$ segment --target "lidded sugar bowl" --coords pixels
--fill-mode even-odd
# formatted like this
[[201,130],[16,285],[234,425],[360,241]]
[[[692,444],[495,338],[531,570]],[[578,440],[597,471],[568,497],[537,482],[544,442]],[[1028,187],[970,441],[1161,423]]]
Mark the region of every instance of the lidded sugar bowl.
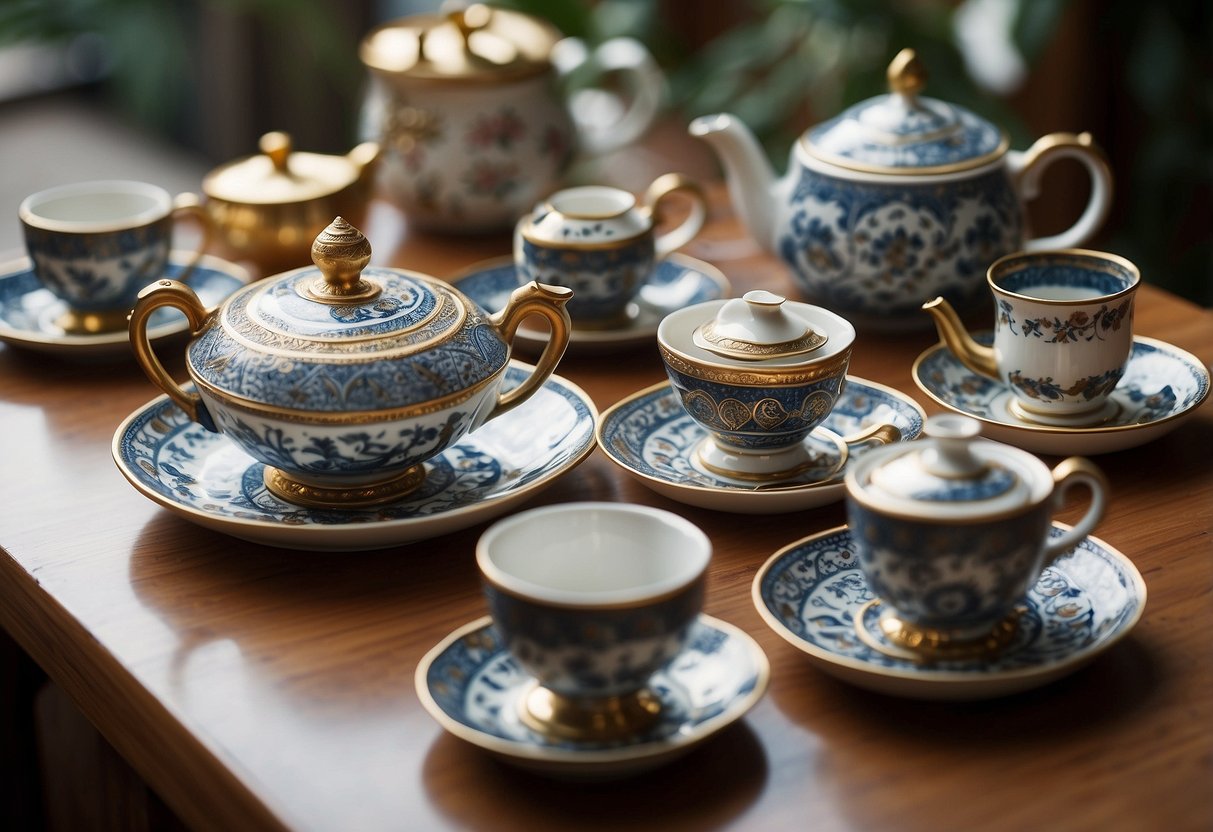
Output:
[[[1025,152],[1011,150],[1005,131],[964,108],[923,95],[927,71],[913,50],[905,49],[888,66],[889,93],[860,102],[839,115],[805,131],[791,149],[787,175],[777,180],[753,135],[737,117],[725,113],[695,118],[688,130],[709,143],[723,161],[735,209],[756,240],[784,261],[808,298],[843,314],[863,329],[884,330],[923,328],[920,304],[942,294],[958,309],[972,310],[984,300],[984,272],[993,261],[1015,250],[1077,247],[1094,235],[1110,209],[1112,181],[1109,165],[1088,134],[1053,133],[1040,138]],[[1050,237],[1035,237],[1028,231],[1023,202],[1036,197],[1044,169],[1063,157],[1078,160],[1091,176],[1091,194],[1081,215],[1071,228]]]
[[792,300],[764,290],[754,290],[740,298],[710,301],[681,309],[666,316],[657,329],[659,351],[672,386],[689,415],[709,433],[695,451],[695,462],[717,476],[758,483],[790,478],[817,464],[803,441],[830,413],[844,385],[856,331],[847,320],[825,309]]
[[[360,232],[338,216],[316,239],[311,250],[315,266],[297,269],[240,289],[215,310],[208,311],[189,287],[166,278],[141,291],[129,323],[136,357],[149,378],[197,423],[228,438],[265,465],[264,483],[274,495],[294,503],[320,507],[376,506],[407,495],[424,481],[424,462],[488,420],[527,400],[547,380],[566,347],[571,326],[564,306],[572,295],[569,289],[532,283],[516,288],[505,308],[492,316],[443,281],[404,269],[368,268],[370,245]],[[186,368],[196,391],[186,390],[169,376],[149,345],[148,316],[163,306],[177,307],[187,315],[194,336],[186,349]],[[515,389],[500,391],[520,320],[535,312],[548,320],[552,337],[531,374]]]

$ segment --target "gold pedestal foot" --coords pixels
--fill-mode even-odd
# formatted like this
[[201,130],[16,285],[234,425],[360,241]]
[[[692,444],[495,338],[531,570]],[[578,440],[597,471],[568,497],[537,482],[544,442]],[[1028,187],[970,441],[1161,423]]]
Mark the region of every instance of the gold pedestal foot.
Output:
[[519,712],[522,723],[532,730],[545,736],[584,742],[622,740],[645,732],[657,722],[662,707],[659,699],[651,690],[644,689],[628,695],[597,698],[574,698],[562,696],[533,682],[531,688],[519,698]]
[[900,619],[890,610],[881,613],[877,623],[883,639],[869,630],[865,624],[869,611],[881,605],[880,599],[873,599],[860,609],[854,618],[857,635],[864,644],[882,653],[896,658],[925,663],[936,662],[978,660],[994,658],[1012,642],[1018,632],[1019,620],[1027,609],[1018,605],[987,632],[976,636],[958,637],[948,631],[922,626]]
[[290,503],[312,508],[360,508],[377,506],[397,501],[415,490],[424,482],[425,474],[423,465],[415,465],[396,477],[377,482],[345,487],[322,486],[294,479],[278,469],[266,465],[263,477],[265,485],[272,494]]

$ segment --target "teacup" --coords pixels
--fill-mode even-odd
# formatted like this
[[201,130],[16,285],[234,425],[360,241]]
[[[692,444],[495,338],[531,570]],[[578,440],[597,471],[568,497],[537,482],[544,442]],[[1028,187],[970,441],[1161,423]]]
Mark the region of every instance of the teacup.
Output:
[[803,441],[830,413],[845,383],[855,332],[849,322],[827,310],[760,290],[746,293],[743,298],[711,301],[675,311],[664,318],[658,329],[658,348],[672,386],[690,416],[709,434],[696,450],[695,461],[714,475],[758,483],[790,478],[817,464]]
[[[535,281],[568,287],[575,293],[567,309],[575,324],[589,328],[607,328],[620,325],[627,320],[627,307],[653,272],[655,264],[692,239],[702,228],[707,211],[704,196],[696,184],[678,174],[665,174],[651,184],[638,205],[633,193],[609,186],[584,186],[558,191],[518,223],[515,238],[515,260],[521,282]],[[678,190],[689,196],[690,212],[677,226],[657,234],[661,202]]]
[[[26,246],[36,276],[47,289],[67,304],[68,310],[57,322],[67,333],[97,333],[123,329],[139,290],[163,276],[169,259],[174,219],[188,216],[200,221],[205,231],[209,226],[196,196],[187,193],[174,197],[160,187],[140,182],[115,180],[77,183],[47,189],[28,196],[18,208]],[[197,256],[177,279],[183,279],[198,261]],[[198,253],[199,258],[207,242],[205,232]]]
[[648,686],[652,677],[680,652],[701,609],[712,544],[705,534],[689,521],[660,509],[617,503],[568,503],[525,511],[493,525],[477,543],[477,560],[493,621],[514,659],[536,682],[518,703],[522,722],[544,735],[576,740],[613,740],[643,732],[660,717],[661,702]]
[[[1108,485],[1099,470],[1086,459],[1070,457],[1051,470],[1034,456],[1022,450],[979,438],[980,422],[949,413],[927,419],[924,440],[876,449],[853,462],[845,477],[848,520],[860,568],[883,608],[878,622],[886,640],[873,640],[865,627],[857,626],[860,637],[879,650],[926,659],[969,659],[992,656],[1016,636],[1017,606],[1045,569],[1090,533],[1103,516]],[[1068,489],[1080,483],[1090,489],[1090,506],[1077,524],[1059,536],[1051,537],[1052,519]]]
[[1115,416],[1116,404],[1109,398],[1122,376],[1132,350],[1132,325],[1135,294],[1141,278],[1133,263],[1112,254],[1076,249],[1012,253],[992,263],[986,276],[997,306],[993,347],[981,346],[966,334],[947,302],[940,297],[923,306],[935,317],[942,339],[962,363],[977,373],[1002,380],[1014,395],[1009,408],[1021,420],[1051,425],[1094,424]]

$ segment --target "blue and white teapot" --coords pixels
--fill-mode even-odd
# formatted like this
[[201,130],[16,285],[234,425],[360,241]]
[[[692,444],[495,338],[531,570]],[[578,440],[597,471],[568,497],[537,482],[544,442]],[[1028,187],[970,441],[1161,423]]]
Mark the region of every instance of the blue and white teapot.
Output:
[[[689,132],[706,140],[722,158],[735,210],[756,240],[787,263],[809,299],[842,314],[862,328],[891,330],[921,327],[921,303],[942,294],[957,308],[969,309],[985,299],[984,271],[994,260],[1015,250],[1078,247],[1098,230],[1110,208],[1112,180],[1107,162],[1088,134],[1055,133],[1039,138],[1027,152],[1011,151],[1004,131],[963,108],[921,95],[926,74],[913,50],[905,49],[888,66],[890,93],[858,103],[837,117],[807,130],[793,147],[787,175],[777,180],[750,131],[734,115],[722,114],[700,117],[691,122]],[[1068,231],[1033,240],[1026,226],[1023,201],[1036,197],[1041,173],[1053,160],[1075,158],[1085,166],[1092,180],[1091,196],[1079,220]]]
[[[143,289],[130,316],[130,334],[136,357],[149,378],[196,422],[227,437],[265,466],[264,484],[275,495],[292,503],[324,508],[373,506],[402,498],[424,482],[424,462],[492,418],[523,402],[543,385],[565,350],[571,328],[565,306],[573,292],[532,282],[515,290],[504,310],[490,315],[448,284],[426,275],[397,269],[368,268],[371,246],[361,233],[339,217],[317,237],[312,248],[313,267],[297,269],[240,289],[215,310],[207,310],[189,286],[165,278]],[[165,305],[185,312],[194,337],[186,349],[186,367],[195,391],[186,390],[169,376],[150,347],[147,329],[148,317]],[[510,391],[501,391],[518,323],[534,312],[550,321],[551,339],[529,377]]]

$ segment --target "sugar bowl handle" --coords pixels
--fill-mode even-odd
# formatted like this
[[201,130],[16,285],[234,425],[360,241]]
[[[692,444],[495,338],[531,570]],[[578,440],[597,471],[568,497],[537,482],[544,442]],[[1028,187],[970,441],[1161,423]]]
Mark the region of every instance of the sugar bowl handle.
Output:
[[1108,483],[1101,471],[1089,460],[1079,457],[1070,457],[1058,464],[1052,471],[1055,488],[1053,496],[1054,507],[1060,504],[1065,492],[1074,485],[1082,484],[1087,486],[1091,493],[1091,503],[1087,511],[1078,523],[1058,537],[1048,540],[1045,549],[1045,565],[1050,564],[1062,555],[1069,551],[1091,532],[1104,516]]
[[129,335],[136,359],[148,378],[193,420],[212,432],[216,430],[210,415],[198,394],[185,391],[165,370],[152,348],[147,330],[149,317],[159,309],[168,305],[180,310],[187,316],[192,335],[196,336],[209,327],[214,313],[207,310],[192,288],[176,280],[162,279],[140,291],[129,319]]
[[565,306],[574,293],[569,288],[531,282],[513,290],[505,308],[489,317],[506,342],[512,346],[519,324],[529,315],[538,314],[547,319],[551,330],[549,339],[532,373],[522,384],[498,396],[497,403],[484,421],[493,418],[522,403],[544,384],[551,375],[567,346],[571,332],[571,321]]

